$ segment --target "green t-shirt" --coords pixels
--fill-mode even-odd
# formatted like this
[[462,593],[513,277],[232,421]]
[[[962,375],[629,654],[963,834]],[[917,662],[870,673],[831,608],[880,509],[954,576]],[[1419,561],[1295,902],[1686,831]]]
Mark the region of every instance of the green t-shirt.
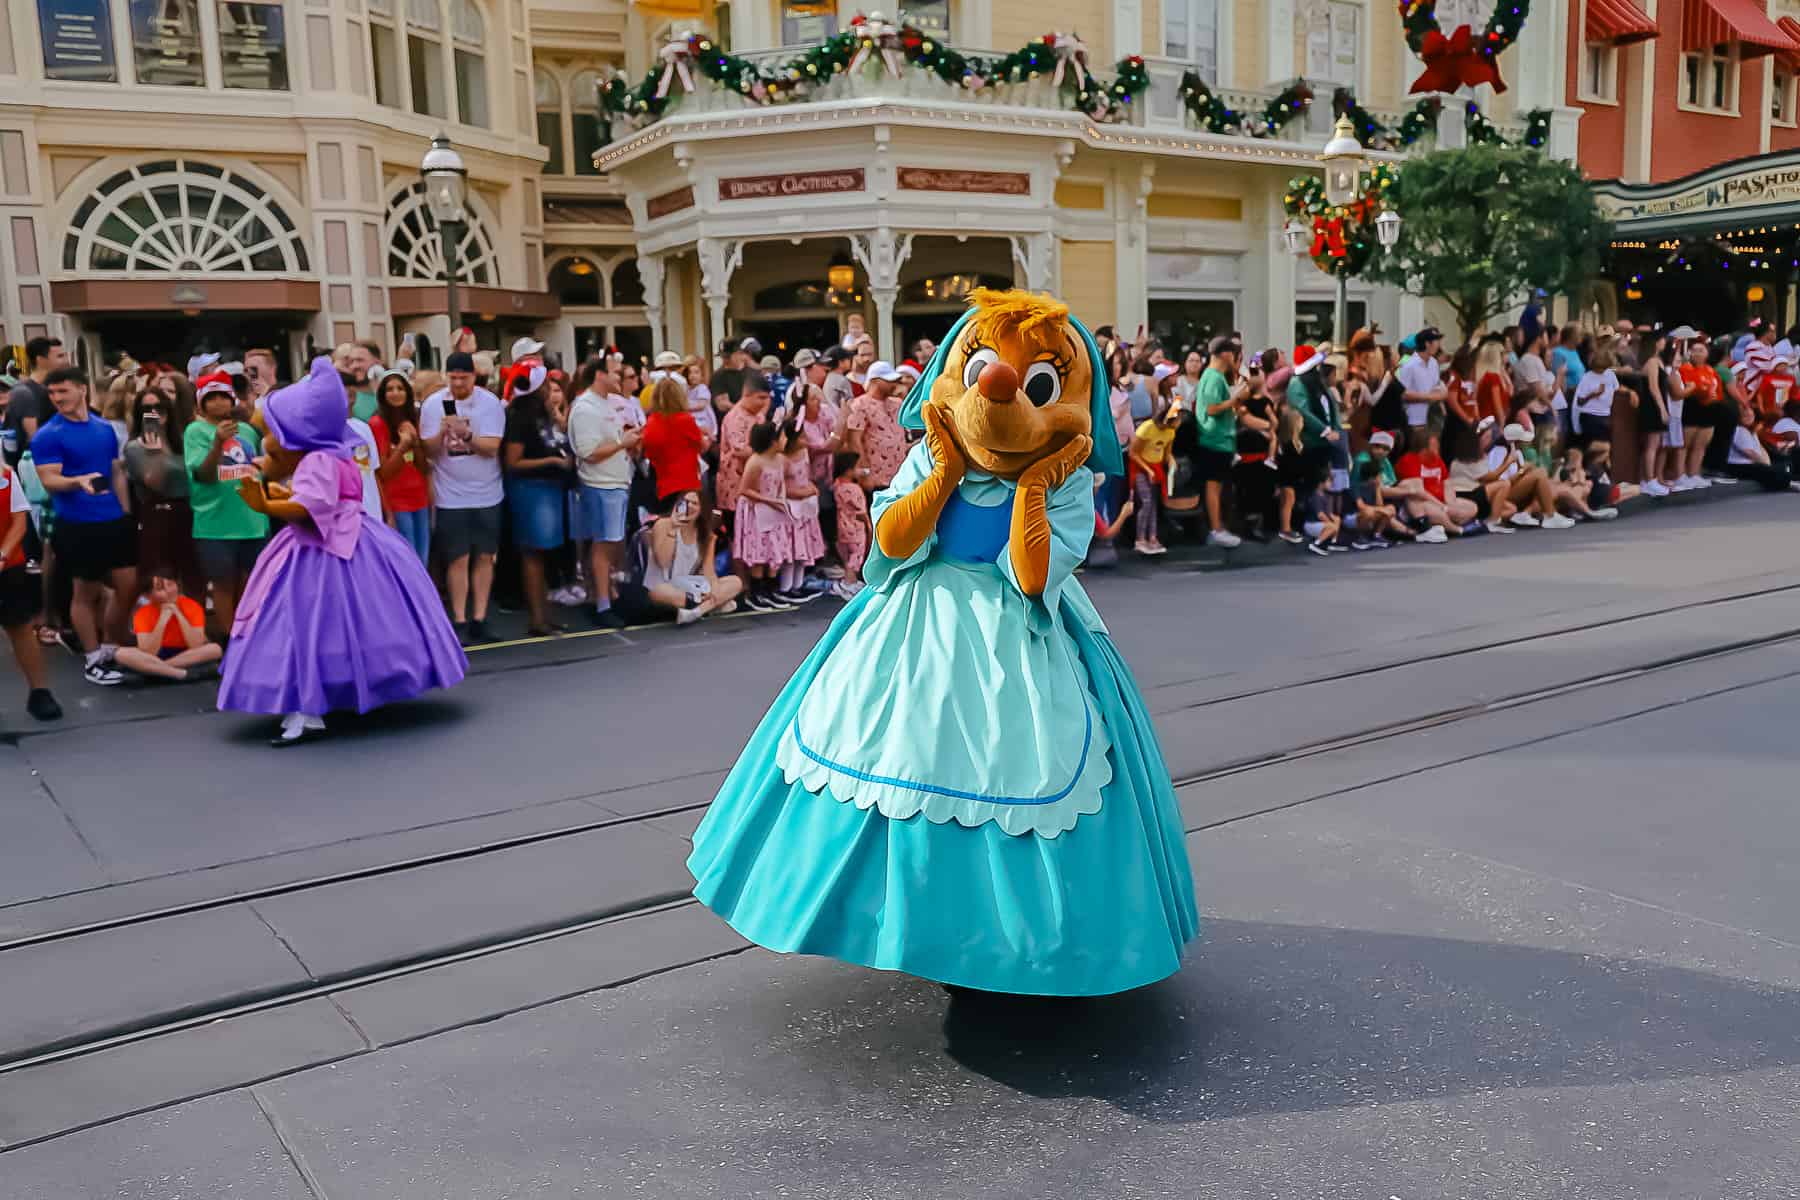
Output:
[[[1391,454],[1381,459],[1380,481],[1383,486],[1396,486],[1397,478]],[[1372,456],[1367,450],[1356,456],[1354,478],[1360,482],[1362,466],[1371,460]]]
[[1225,376],[1218,370],[1208,367],[1200,378],[1197,389],[1196,416],[1198,423],[1198,438],[1200,446],[1211,451],[1230,453],[1235,452],[1237,417],[1235,407],[1216,415],[1209,415],[1208,410],[1212,407],[1229,401],[1231,390]]
[[1723,361],[1714,368],[1720,380],[1722,390],[1720,395],[1728,397],[1730,387],[1734,378],[1733,372],[1727,363]]
[[[249,507],[238,493],[238,484],[235,478],[214,482],[204,482],[193,474],[211,453],[216,434],[216,428],[201,419],[187,425],[184,437],[184,459],[190,478],[190,502],[193,513],[193,536],[197,538],[239,540],[264,538],[268,533],[268,518]],[[219,463],[221,469],[250,465],[260,450],[260,436],[252,426],[239,421],[237,445],[226,450]]]
[[353,393],[352,415],[358,419],[367,422],[378,412],[378,404],[375,392],[359,390]]

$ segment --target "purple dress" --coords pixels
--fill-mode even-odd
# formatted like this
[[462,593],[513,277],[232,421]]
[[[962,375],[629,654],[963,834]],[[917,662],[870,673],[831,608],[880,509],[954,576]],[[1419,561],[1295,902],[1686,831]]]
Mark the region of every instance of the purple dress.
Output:
[[326,451],[312,451],[302,459],[292,480],[293,498],[310,514],[311,525],[291,524],[280,530],[260,556],[238,607],[218,698],[220,709],[280,715],[293,712],[322,716],[330,711],[365,711],[461,682],[468,664],[426,570],[405,540],[382,523],[366,518],[361,504],[362,478],[355,463]]

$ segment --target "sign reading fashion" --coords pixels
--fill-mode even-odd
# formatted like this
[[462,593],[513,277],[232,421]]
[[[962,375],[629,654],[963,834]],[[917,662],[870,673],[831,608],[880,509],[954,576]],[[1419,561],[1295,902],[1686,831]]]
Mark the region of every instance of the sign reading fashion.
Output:
[[865,172],[862,167],[852,168],[739,177],[722,177],[719,181],[719,200],[724,201],[747,199],[765,199],[860,191],[865,189]]
[[49,79],[113,82],[116,78],[109,6],[106,0],[39,0],[38,6],[45,73]]
[[647,219],[654,220],[691,207],[695,204],[695,194],[692,185],[685,185],[679,188],[651,197],[646,202]]
[[1718,208],[1751,207],[1790,203],[1800,199],[1800,166],[1782,166],[1728,176],[1667,194],[1640,198],[1634,194],[1646,189],[1621,187],[1618,192],[1598,191],[1596,197],[1603,211],[1616,220],[1663,218]]
[[939,169],[903,166],[898,169],[897,178],[900,188],[910,190],[1009,195],[1030,195],[1030,177],[1028,173],[953,169]]

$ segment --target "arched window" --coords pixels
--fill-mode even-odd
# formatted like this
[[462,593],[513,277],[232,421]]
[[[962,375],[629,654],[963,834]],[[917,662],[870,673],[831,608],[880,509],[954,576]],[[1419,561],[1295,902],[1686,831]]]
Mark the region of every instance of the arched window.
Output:
[[[443,280],[445,262],[441,238],[426,206],[424,182],[415,180],[395,193],[389,201],[385,224],[385,243],[387,247],[387,276],[396,279],[435,282]],[[457,254],[460,281],[479,286],[497,286],[499,277],[498,264],[491,237],[478,214],[469,210]]]
[[538,67],[534,72],[534,96],[538,140],[550,153],[543,169],[546,174],[560,175],[564,172],[561,91],[556,79],[551,73]]
[[485,20],[476,0],[369,0],[369,51],[377,103],[398,108],[410,107],[415,113],[484,127],[489,124],[487,71],[484,52]]
[[602,144],[602,129],[598,109],[598,94],[599,76],[597,71],[585,70],[575,75],[570,83],[570,99],[572,134],[572,163],[574,174],[592,176],[600,174],[592,159]]
[[487,127],[489,123],[485,56],[483,50],[485,35],[485,23],[479,8],[470,0],[450,0],[453,64],[459,119],[466,124]]
[[616,307],[638,306],[645,304],[645,290],[635,258],[628,258],[618,263],[611,273],[611,306]]
[[187,274],[304,274],[310,272],[304,242],[293,221],[261,187],[246,177],[203,162],[177,159],[138,165],[115,174],[100,184],[72,215],[61,258],[64,271]]
[[550,290],[564,307],[587,306],[599,307],[603,303],[601,292],[601,273],[594,262],[581,256],[561,260],[552,268],[549,281]]

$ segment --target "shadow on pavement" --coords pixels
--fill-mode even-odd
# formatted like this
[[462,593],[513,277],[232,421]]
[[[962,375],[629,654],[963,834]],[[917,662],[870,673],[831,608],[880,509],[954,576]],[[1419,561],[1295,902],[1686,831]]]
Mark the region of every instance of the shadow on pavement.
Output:
[[[416,700],[385,706],[363,714],[344,711],[327,716],[328,736],[293,749],[300,751],[374,738],[402,736],[410,732],[432,726],[462,722],[469,717],[469,707],[455,699],[453,692],[436,692]],[[228,713],[222,715],[229,724],[224,740],[239,745],[265,744],[278,731],[279,717]]]
[[957,994],[943,1023],[949,1055],[970,1070],[1037,1098],[1093,1097],[1148,1121],[1186,1122],[1422,1099],[1505,1088],[1586,1086],[1739,1073],[1800,1063],[1800,992],[1630,960],[1446,939],[1259,923],[1212,921],[1183,973],[1156,985],[1114,997],[1062,1000]]

